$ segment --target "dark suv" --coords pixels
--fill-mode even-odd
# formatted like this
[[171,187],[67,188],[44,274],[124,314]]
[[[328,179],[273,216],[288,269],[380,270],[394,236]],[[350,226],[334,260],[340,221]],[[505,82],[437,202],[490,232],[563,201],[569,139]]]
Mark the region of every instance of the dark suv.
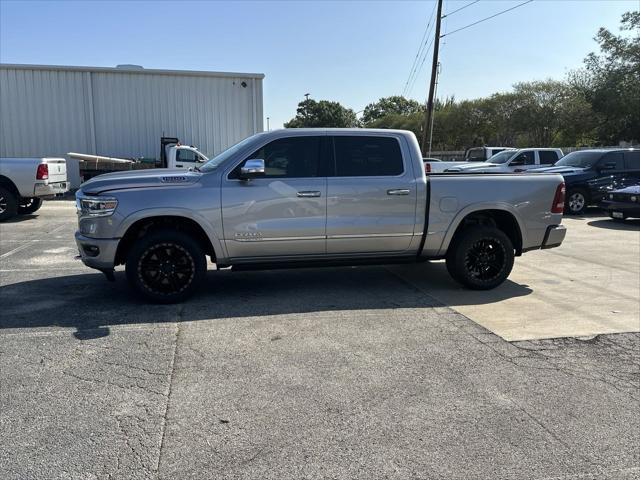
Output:
[[611,191],[640,183],[640,149],[591,149],[572,152],[563,157],[551,167],[532,170],[536,172],[559,173],[563,175],[567,189],[565,209],[565,214],[581,214],[587,206],[599,204]]

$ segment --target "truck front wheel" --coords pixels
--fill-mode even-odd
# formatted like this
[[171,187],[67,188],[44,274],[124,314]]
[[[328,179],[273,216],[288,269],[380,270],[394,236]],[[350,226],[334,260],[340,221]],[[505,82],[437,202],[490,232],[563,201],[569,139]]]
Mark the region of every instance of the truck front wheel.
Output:
[[2,186],[0,186],[0,222],[11,218],[16,215],[17,211],[17,199],[13,192]]
[[565,204],[565,208],[564,212],[567,214],[578,215],[583,214],[587,206],[588,202],[587,194],[584,190],[577,188],[573,189],[569,189],[569,190],[566,196]]
[[514,248],[512,242],[506,234],[495,227],[479,226],[471,226],[458,233],[449,248],[446,259],[447,269],[454,280],[471,289],[480,290],[492,289],[503,283],[511,272],[514,260]]
[[126,265],[126,275],[131,286],[144,298],[156,303],[174,303],[183,301],[192,295],[198,288],[206,274],[206,260],[203,250],[196,241],[182,232],[169,230],[159,230],[151,232],[134,243],[127,256]]
[[30,198],[21,198],[18,207],[18,214],[24,215],[33,213],[40,209],[43,202],[42,198],[32,197]]

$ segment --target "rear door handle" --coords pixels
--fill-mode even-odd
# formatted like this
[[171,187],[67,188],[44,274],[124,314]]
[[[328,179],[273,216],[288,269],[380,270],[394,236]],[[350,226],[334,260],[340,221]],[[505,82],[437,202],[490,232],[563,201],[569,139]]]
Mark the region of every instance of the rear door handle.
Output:
[[387,195],[408,195],[410,194],[410,190],[408,189],[390,189],[388,190],[387,191]]
[[303,198],[309,198],[318,197],[322,196],[320,191],[299,191],[298,193],[297,191],[297,196]]

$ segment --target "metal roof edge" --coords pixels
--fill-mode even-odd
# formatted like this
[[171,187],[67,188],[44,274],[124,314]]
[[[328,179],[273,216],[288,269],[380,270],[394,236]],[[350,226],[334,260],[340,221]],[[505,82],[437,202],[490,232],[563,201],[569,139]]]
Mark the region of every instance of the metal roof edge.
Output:
[[266,76],[261,73],[220,72],[214,71],[182,70],[125,68],[109,67],[75,66],[51,65],[27,64],[10,64],[0,63],[0,69],[46,70],[63,71],[87,72],[115,73],[169,75],[188,76],[222,77],[231,78],[245,78],[262,79]]

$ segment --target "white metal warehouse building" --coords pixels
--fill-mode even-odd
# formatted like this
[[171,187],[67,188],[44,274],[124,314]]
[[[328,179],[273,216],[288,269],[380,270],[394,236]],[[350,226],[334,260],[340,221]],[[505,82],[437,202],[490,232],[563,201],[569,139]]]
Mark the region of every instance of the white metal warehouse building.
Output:
[[161,135],[177,137],[185,144],[194,145],[207,155],[214,155],[240,140],[263,130],[263,113],[262,74],[144,69],[135,65],[113,68],[0,64],[0,157],[30,157],[63,156],[69,152],[88,153],[113,157],[136,158],[140,157],[159,158]]

